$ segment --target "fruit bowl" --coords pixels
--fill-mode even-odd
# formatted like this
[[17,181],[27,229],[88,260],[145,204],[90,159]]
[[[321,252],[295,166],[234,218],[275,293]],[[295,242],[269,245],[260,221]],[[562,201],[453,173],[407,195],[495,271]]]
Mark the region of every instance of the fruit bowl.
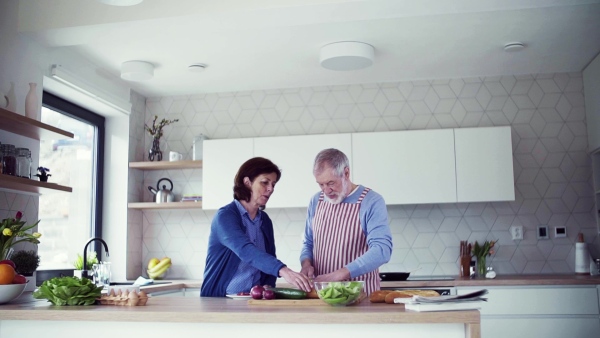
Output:
[[353,304],[360,300],[364,285],[364,281],[345,281],[343,282],[314,282],[314,287],[319,298],[328,304],[334,306],[345,306]]
[[148,275],[148,277],[154,280],[161,280],[165,278],[168,275],[170,268],[168,268],[161,273],[157,275],[149,270],[146,271]]
[[19,297],[23,292],[26,286],[26,283],[22,284],[12,284],[0,285],[0,304],[3,304],[11,301]]

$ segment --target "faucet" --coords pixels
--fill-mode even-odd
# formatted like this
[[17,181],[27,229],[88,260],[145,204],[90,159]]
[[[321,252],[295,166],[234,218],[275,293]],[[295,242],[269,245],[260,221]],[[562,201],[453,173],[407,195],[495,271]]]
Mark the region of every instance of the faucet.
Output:
[[90,243],[94,241],[99,241],[104,245],[105,251],[107,256],[109,256],[109,251],[108,247],[106,243],[103,239],[95,237],[93,238],[92,238],[86,243],[84,247],[83,258],[83,265],[82,278],[88,278],[87,261],[87,248]]

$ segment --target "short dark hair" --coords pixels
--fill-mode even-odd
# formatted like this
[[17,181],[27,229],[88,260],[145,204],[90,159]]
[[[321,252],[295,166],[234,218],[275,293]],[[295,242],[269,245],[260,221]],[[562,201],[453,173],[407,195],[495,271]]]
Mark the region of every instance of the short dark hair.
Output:
[[267,174],[274,173],[278,176],[276,181],[279,181],[281,177],[281,170],[271,160],[261,157],[255,157],[248,160],[241,165],[234,179],[233,195],[235,200],[242,200],[248,202],[251,196],[251,191],[244,183],[244,178],[248,177],[252,183],[256,177],[262,174]]

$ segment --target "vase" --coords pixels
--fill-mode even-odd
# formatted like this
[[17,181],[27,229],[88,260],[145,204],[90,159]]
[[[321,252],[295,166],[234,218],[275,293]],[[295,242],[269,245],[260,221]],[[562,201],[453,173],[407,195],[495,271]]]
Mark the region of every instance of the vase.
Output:
[[14,249],[10,247],[9,248],[3,249],[0,252],[0,260],[8,260],[11,258],[14,251]]
[[6,109],[12,112],[16,112],[16,96],[14,86],[15,88],[14,82],[10,82],[11,85],[9,90],[6,95],[7,100]]
[[35,271],[30,275],[32,276],[28,276],[24,275],[27,281],[27,284],[24,290],[24,292],[34,291],[36,288],[36,273]]
[[153,138],[153,141],[151,149],[150,148],[148,157],[150,161],[154,161],[155,159],[158,161],[162,161],[162,152],[160,149],[159,138]]
[[487,270],[486,265],[486,257],[484,256],[480,256],[482,257],[477,257],[477,267],[476,265],[477,271],[477,276],[480,277],[484,278],[486,274]]
[[30,88],[29,91],[26,96],[25,103],[25,116],[32,119],[36,119],[37,121],[37,109],[38,105],[37,88],[36,90],[37,84],[35,83],[29,83]]

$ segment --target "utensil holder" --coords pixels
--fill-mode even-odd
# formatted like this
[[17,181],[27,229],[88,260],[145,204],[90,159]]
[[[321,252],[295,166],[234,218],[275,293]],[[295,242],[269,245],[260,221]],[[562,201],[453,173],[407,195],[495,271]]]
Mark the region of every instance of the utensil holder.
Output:
[[470,277],[470,269],[471,257],[469,256],[461,256],[460,259],[460,269],[459,273],[461,277]]

